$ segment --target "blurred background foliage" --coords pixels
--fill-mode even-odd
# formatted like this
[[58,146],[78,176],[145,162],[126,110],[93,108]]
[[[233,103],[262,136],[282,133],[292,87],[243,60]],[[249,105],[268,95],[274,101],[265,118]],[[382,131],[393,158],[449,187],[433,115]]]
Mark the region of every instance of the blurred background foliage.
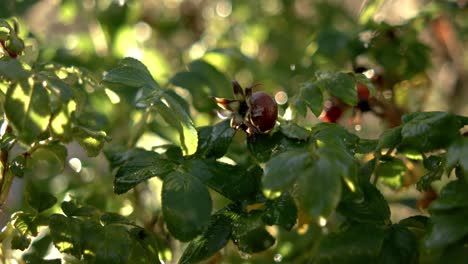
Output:
[[[87,69],[92,77],[97,80],[123,57],[135,57],[143,62],[160,85],[170,89],[189,102],[191,114],[197,127],[217,122],[216,107],[207,96],[231,97],[230,79],[237,79],[244,87],[259,82],[261,89],[273,93],[280,106],[280,115],[288,119],[292,118],[306,126],[318,122],[317,117],[310,112],[305,116],[299,115],[301,104],[298,95],[302,84],[314,78],[314,73],[319,70],[352,71],[358,67],[372,68],[382,79],[381,92],[392,91],[392,100],[402,112],[424,110],[449,111],[464,115],[468,115],[468,83],[467,66],[468,10],[466,1],[382,0],[369,1],[343,0],[326,1],[288,0],[253,1],[245,0],[159,0],[155,1],[95,0],[62,0],[23,1],[3,0],[0,18],[15,18],[19,25],[19,35],[25,39],[27,56],[37,57],[38,62],[50,62]],[[90,159],[77,143],[69,143],[66,168],[56,176],[50,176],[62,168],[45,168],[43,173],[37,173],[15,180],[9,199],[1,214],[1,227],[7,221],[10,213],[26,208],[26,202],[21,200],[23,189],[32,184],[38,188],[53,193],[60,201],[72,197],[103,211],[117,212],[134,220],[142,226],[162,229],[156,224],[160,210],[160,181],[156,178],[124,195],[114,195],[112,187],[113,177],[104,154]],[[137,138],[137,142],[127,142],[142,117],[142,111],[133,108],[134,94],[128,91],[98,87],[90,99],[89,110],[100,114],[92,120],[112,137],[112,144],[135,145],[146,149],[177,141],[177,133],[160,119],[154,120]],[[285,232],[270,229],[282,242],[277,248],[251,258],[227,247],[225,261],[231,263],[263,263],[280,262],[284,256],[300,255],[305,247],[310,248],[312,243],[298,232]],[[379,118],[371,113],[364,113],[359,126],[351,125],[346,118],[340,121],[344,126],[365,138],[376,138],[388,125],[392,125],[392,118]],[[392,217],[403,218],[419,212],[416,205],[422,196],[411,191],[383,191],[394,200]],[[243,135],[238,134],[227,155],[232,162],[242,163],[247,158]],[[167,238],[168,245],[173,249],[162,253],[169,262],[179,259],[185,244]],[[209,74],[215,83],[200,82],[191,72]],[[215,209],[221,207],[227,202],[214,194]],[[311,228],[307,232],[320,232]]]

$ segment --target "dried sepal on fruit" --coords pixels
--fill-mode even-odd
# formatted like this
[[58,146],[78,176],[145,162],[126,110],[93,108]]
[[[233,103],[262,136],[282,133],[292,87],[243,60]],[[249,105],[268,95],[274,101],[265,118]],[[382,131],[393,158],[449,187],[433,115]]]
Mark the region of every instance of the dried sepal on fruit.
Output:
[[253,92],[253,88],[259,85],[254,85],[243,89],[238,82],[234,80],[232,83],[233,91],[235,99],[220,98],[216,97],[211,97],[217,104],[219,106],[230,113],[231,123],[231,127],[237,129],[241,128],[250,135],[267,133],[275,126],[278,114],[278,108],[277,104],[272,96],[262,91]]

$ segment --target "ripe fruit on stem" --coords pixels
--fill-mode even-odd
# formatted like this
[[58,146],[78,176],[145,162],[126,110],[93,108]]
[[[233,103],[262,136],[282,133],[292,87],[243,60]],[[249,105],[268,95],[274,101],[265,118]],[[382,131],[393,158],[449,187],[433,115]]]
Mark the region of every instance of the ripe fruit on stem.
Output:
[[232,83],[234,95],[236,99],[231,99],[212,97],[213,100],[222,108],[230,112],[231,112],[231,127],[237,129],[241,128],[250,135],[268,133],[274,126],[276,122],[278,114],[278,108],[276,103],[272,96],[264,92],[260,91],[252,93],[252,88],[256,86],[256,85],[248,87],[244,90],[235,79]]

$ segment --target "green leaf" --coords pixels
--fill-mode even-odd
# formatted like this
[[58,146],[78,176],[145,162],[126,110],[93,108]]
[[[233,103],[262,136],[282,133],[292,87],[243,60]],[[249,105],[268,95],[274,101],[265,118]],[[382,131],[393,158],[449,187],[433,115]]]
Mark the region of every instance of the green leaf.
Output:
[[14,236],[13,237],[11,241],[11,249],[21,250],[22,251],[29,247],[30,243],[31,243],[31,239],[24,235],[18,233]]
[[[144,256],[137,251],[139,250],[132,250],[132,256],[130,257],[130,261],[137,262],[133,259],[136,257],[139,257],[143,263],[152,262],[160,262],[159,255],[159,251],[168,250],[168,249],[161,246],[161,240],[157,237],[155,233],[146,230],[140,227],[136,227],[131,229],[129,233],[133,240],[129,242],[134,245],[135,239],[144,251]],[[142,257],[146,257],[143,260]]]
[[295,224],[297,220],[298,214],[297,208],[295,202],[293,198],[289,193],[286,192],[281,194],[281,196],[276,199],[267,201],[265,210],[262,218],[265,223],[269,225],[276,225],[280,226],[289,231]]
[[75,126],[72,132],[74,137],[81,147],[83,147],[87,153],[88,157],[93,157],[98,155],[102,149],[106,141],[110,141],[110,137],[103,131],[95,131],[79,126]]
[[383,183],[392,188],[400,188],[403,183],[403,177],[406,172],[406,167],[403,161],[397,158],[389,156],[383,156],[377,166],[375,170],[375,174],[378,179]]
[[199,127],[198,132],[199,140],[196,155],[205,158],[219,158],[225,155],[232,140],[232,138],[235,134],[236,130],[231,127],[229,119],[212,126]]
[[184,88],[188,90],[192,96],[192,103],[194,107],[198,110],[202,112],[209,112],[216,108],[216,104],[208,97],[214,93],[214,92],[207,81],[201,76],[199,74],[192,72],[179,72],[170,79],[170,83],[176,86]]
[[318,117],[321,113],[323,108],[323,97],[322,92],[318,85],[311,83],[307,82],[302,86],[300,91],[299,93],[301,98],[312,112],[314,115]]
[[303,168],[297,181],[298,189],[298,196],[297,198],[299,205],[309,217],[322,225],[334,211],[338,204],[339,203],[342,191],[342,184],[341,180],[342,172],[335,162],[327,157],[321,157],[319,154],[319,159],[310,167]]
[[187,172],[199,179],[211,188],[225,197],[234,201],[248,200],[254,197],[257,192],[259,192],[260,178],[264,172],[257,166],[246,169],[240,166],[235,166],[213,160],[189,160],[183,163]]
[[396,224],[390,227],[386,232],[382,248],[380,254],[378,263],[388,264],[399,263],[403,263],[414,264],[419,263],[419,257],[418,242],[414,234],[402,225]]
[[273,156],[279,153],[286,151],[295,149],[302,148],[304,143],[303,141],[294,140],[285,136],[285,135],[280,132],[276,132],[272,134],[260,134],[253,137],[247,137],[247,146],[251,154],[260,162],[266,162]]
[[64,103],[68,102],[69,101],[73,98],[73,91],[71,87],[64,81],[56,76],[52,74],[44,73],[40,73],[39,75],[38,73],[38,78],[43,81],[43,84],[45,84],[45,88],[49,90],[59,98]]
[[359,142],[356,148],[356,153],[365,154],[375,151],[378,145],[378,140],[364,139],[360,138],[362,139],[359,139]]
[[329,91],[331,95],[341,100],[345,103],[349,105],[353,106],[357,105],[357,94],[356,85],[354,80],[352,76],[346,73],[342,72],[331,73],[327,72],[317,72],[316,75],[318,80],[317,85]]
[[464,137],[457,140],[453,142],[450,146],[447,151],[447,163],[446,165],[447,171],[451,171],[455,166],[460,165],[465,175],[468,175],[468,138]]
[[422,191],[429,190],[431,187],[431,183],[437,180],[440,180],[443,174],[445,165],[446,164],[446,160],[444,157],[432,155],[427,158],[425,158],[423,162],[424,166],[427,170],[429,170],[425,175],[418,180],[416,188],[420,191]]
[[265,167],[264,176],[262,179],[263,189],[271,191],[275,191],[282,190],[293,184],[297,177],[305,173],[305,170],[310,167],[312,163],[312,159],[311,154],[307,149],[298,149],[296,150],[292,150],[281,153],[275,156],[266,163]]
[[134,225],[134,223],[127,218],[119,214],[115,213],[108,212],[101,215],[100,220],[104,225],[117,224]]
[[20,212],[16,212],[12,217],[14,220],[13,224],[16,229],[22,233],[20,234],[31,236],[37,236],[38,232],[38,223],[36,222],[37,218],[36,215]]
[[447,211],[446,213],[450,213],[450,211],[459,210],[464,210],[468,209],[468,185],[465,181],[461,180],[456,180],[451,182],[450,182],[442,189],[438,198],[431,203],[429,209],[431,213],[444,213],[443,211]]
[[83,216],[90,217],[95,216],[99,214],[99,210],[94,207],[85,205],[82,205],[73,200],[71,201],[64,201],[61,205],[61,207],[63,211],[66,215],[70,217],[75,216]]
[[49,103],[49,97],[46,90],[44,88],[40,83],[34,83],[34,84],[24,81],[8,88],[4,105],[5,114],[18,134],[19,139],[26,144],[30,144],[37,140],[38,136],[47,130],[51,114]]
[[243,214],[235,220],[233,224],[232,237],[234,244],[236,244],[239,250],[246,253],[254,253],[263,251],[269,248],[275,243],[275,239],[265,229],[265,227],[261,218],[261,213],[255,211],[245,215]]
[[351,264],[356,263],[378,263],[378,258],[383,242],[385,233],[383,228],[379,226],[369,225],[358,224],[349,226],[346,229],[336,233],[331,233],[323,238],[319,247],[318,254],[315,263],[334,263],[338,264],[343,263]]
[[406,120],[410,119],[404,123],[401,132],[403,141],[402,144],[407,147],[424,152],[447,147],[459,136],[460,123],[456,116],[452,114],[443,112],[422,112],[418,113],[412,113],[412,115],[402,119]]
[[460,240],[468,235],[468,226],[466,223],[466,219],[468,219],[468,211],[466,207],[464,209],[454,213],[434,214],[432,215],[431,220],[433,224],[431,229],[429,233],[426,238],[425,243],[426,247],[431,248],[437,248],[447,246]]
[[399,145],[401,143],[402,137],[401,132],[403,127],[399,126],[398,126],[385,131],[379,138],[378,144],[376,148],[377,150],[388,149],[392,149]]
[[428,229],[430,219],[426,216],[418,215],[410,217],[400,220],[399,224],[405,227],[413,233],[418,239],[418,240],[424,237]]
[[49,227],[52,240],[56,248],[61,252],[70,254],[78,258],[81,256],[83,249],[81,242],[81,231],[79,219],[69,218],[63,215],[55,214],[50,216],[49,221]]
[[311,133],[310,131],[294,123],[290,122],[284,122],[286,123],[281,123],[280,129],[281,129],[282,134],[290,138],[300,140],[306,140],[310,137]]
[[109,225],[103,227],[101,239],[96,245],[95,256],[94,263],[128,263],[132,248],[134,246],[130,239],[130,237],[125,227],[116,225]]
[[[191,62],[188,67],[191,72],[198,74],[201,78],[205,80],[211,88],[212,91],[217,91],[216,96],[221,97],[225,97],[230,96],[230,92],[231,82],[226,78],[227,77],[212,65],[201,59],[199,59]],[[228,92],[222,92],[224,91],[230,91]]]
[[23,177],[26,167],[26,159],[24,155],[22,154],[21,154],[17,156],[10,162],[9,167],[10,171],[17,177]]
[[207,228],[202,234],[189,243],[182,256],[178,263],[183,264],[196,263],[208,258],[223,248],[228,242],[231,235],[231,220],[227,217],[221,213],[217,213],[211,217],[209,226]]
[[312,129],[312,134],[314,138],[318,141],[318,145],[330,145],[339,146],[349,151],[354,151],[359,141],[359,137],[349,132],[343,127],[337,124],[333,123],[323,123],[323,122],[315,125]]
[[5,56],[1,58],[0,59],[0,79],[6,79],[12,81],[17,81],[26,79],[30,75],[29,71],[25,70],[23,66],[19,60],[10,58],[11,57]]
[[146,66],[137,60],[132,58],[125,58],[120,62],[120,66],[110,70],[104,74],[103,78],[103,82],[109,84],[116,84],[121,85],[132,88],[142,88],[142,87],[154,89],[159,89],[159,86],[156,82],[152,77]]
[[182,241],[189,241],[202,232],[209,222],[212,208],[212,203],[211,198],[206,188],[199,179],[189,174],[175,171],[166,176],[163,183],[162,192],[162,209],[167,226],[169,230],[174,237]]
[[390,221],[390,209],[387,202],[384,197],[380,192],[375,186],[368,182],[364,182],[362,185],[363,199],[356,200],[350,199],[353,197],[344,197],[339,205],[338,209],[339,213],[351,220],[356,222],[365,223],[383,224]]
[[46,145],[42,145],[35,149],[31,156],[27,159],[26,166],[24,171],[25,175],[29,176],[40,177],[47,177],[54,176],[58,174],[63,171],[65,165],[65,161],[67,154],[67,149],[61,143],[56,142]]
[[361,165],[358,173],[360,182],[369,182],[372,175],[376,167],[377,160],[374,158],[370,160]]
[[179,132],[179,136],[182,147],[186,155],[191,155],[195,153],[197,149],[198,143],[198,134],[193,122],[185,108],[178,102],[178,100],[169,93],[164,93],[163,98],[166,103],[160,102],[155,104],[154,106],[156,110],[164,119],[167,123],[176,128]]
[[110,169],[114,169],[121,166],[125,163],[135,159],[145,158],[145,156],[160,156],[157,153],[140,148],[127,149],[127,148],[121,145],[114,144],[108,146],[104,149],[104,153],[110,164]]
[[33,188],[28,188],[28,191],[26,196],[28,204],[39,213],[40,213],[52,207],[57,201],[57,199],[52,195],[50,193],[38,191],[37,189]]
[[164,159],[158,154],[154,152],[141,150],[127,153],[131,158],[118,169],[114,181],[114,193],[121,194],[126,192],[140,183],[150,178],[157,176],[162,178],[174,170],[175,164],[168,160]]
[[432,228],[426,238],[425,245],[429,248],[437,248],[447,246],[460,240],[468,235],[468,225],[466,225],[466,220],[468,217],[468,195],[466,191],[468,189],[468,185],[462,178],[447,184],[441,191],[438,199],[432,202],[429,208],[431,215]]
[[376,92],[376,89],[374,85],[369,78],[367,78],[364,74],[360,73],[353,73],[354,78],[357,83],[360,83],[366,86],[370,93],[370,96],[375,96]]

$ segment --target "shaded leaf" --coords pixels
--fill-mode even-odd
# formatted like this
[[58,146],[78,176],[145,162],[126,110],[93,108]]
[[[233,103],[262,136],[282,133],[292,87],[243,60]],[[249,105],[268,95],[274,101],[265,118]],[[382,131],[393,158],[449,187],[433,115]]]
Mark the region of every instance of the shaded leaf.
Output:
[[401,143],[402,137],[401,132],[403,127],[399,126],[398,126],[385,131],[380,135],[377,147],[377,150],[388,149],[392,149],[399,145]]
[[371,225],[351,225],[344,230],[334,233],[329,234],[323,238],[319,247],[318,254],[315,263],[378,263],[377,259],[384,240],[385,233],[383,227]]
[[78,204],[76,201],[72,200],[73,201],[66,201],[62,202],[61,207],[63,211],[66,215],[70,217],[73,216],[85,216],[89,217],[97,215],[99,213],[98,209],[95,208],[91,206]]
[[231,233],[231,220],[227,217],[221,213],[217,213],[211,217],[209,226],[207,228],[203,233],[192,241],[190,243],[185,250],[179,262],[180,264],[191,263],[195,263],[203,260],[208,258],[220,250],[226,245],[229,240]]
[[318,117],[321,113],[323,108],[323,97],[322,92],[318,85],[317,85],[313,83],[305,83],[301,88],[300,92],[299,92],[301,100],[303,100],[307,106],[312,112],[314,115]]
[[199,179],[189,174],[175,171],[166,176],[163,183],[162,192],[162,207],[165,220],[169,230],[174,237],[182,241],[189,241],[202,232],[209,222],[211,213],[212,205],[211,198],[206,188]]
[[428,190],[431,188],[431,183],[437,180],[440,180],[443,174],[445,165],[446,163],[446,159],[440,156],[439,156],[432,155],[427,158],[424,159],[423,163],[425,168],[429,171],[423,176],[418,180],[416,187],[419,191],[423,191]]
[[208,82],[201,76],[197,73],[191,72],[179,72],[171,78],[170,81],[173,85],[184,88],[188,90],[192,96],[192,103],[195,108],[200,111],[205,112],[209,112],[216,108],[216,105],[213,100],[210,99],[209,96],[215,94]]
[[257,166],[247,169],[240,166],[235,166],[213,160],[189,160],[184,162],[184,166],[190,174],[198,178],[211,188],[225,197],[234,201],[247,200],[253,198],[260,188],[259,187],[260,178],[262,175],[262,170]]
[[293,184],[297,177],[298,177],[306,172],[304,171],[312,165],[312,160],[311,153],[306,149],[298,149],[284,152],[277,155],[270,159],[266,164],[264,173],[265,175],[262,179],[263,188],[266,190],[275,191],[281,190]]
[[13,81],[18,81],[24,79],[26,79],[30,74],[23,66],[19,60],[15,59],[13,59],[7,56],[3,56],[0,60],[0,79],[5,79]]
[[199,140],[196,155],[205,158],[218,158],[222,157],[226,153],[229,146],[236,131],[236,130],[231,127],[229,119],[212,126],[199,127],[198,132]]
[[403,125],[401,132],[402,138],[402,144],[407,147],[424,152],[447,147],[459,136],[459,129],[461,125],[455,115],[443,112],[422,112],[418,113],[413,113],[402,120],[406,121]]
[[79,220],[72,218],[68,218],[63,215],[55,214],[50,216],[49,221],[49,227],[52,240],[56,248],[61,252],[70,254],[78,258],[82,255],[83,249],[81,242],[81,233],[80,224]]
[[226,92],[223,93],[223,91],[230,91],[231,83],[226,77],[226,76],[217,69],[212,65],[201,59],[199,59],[191,62],[188,67],[190,71],[195,73],[202,77],[208,84],[211,88],[212,91],[217,91],[216,96],[221,97],[229,96],[230,94]]
[[115,224],[120,224],[133,225],[134,223],[127,218],[119,214],[115,213],[108,212],[101,215],[100,220],[104,225]]
[[261,213],[255,211],[247,215],[241,215],[234,221],[233,226],[232,235],[232,239],[240,251],[247,253],[254,253],[263,251],[269,248],[275,243],[275,239],[265,229],[265,227],[261,218]]
[[353,77],[346,73],[340,72],[333,73],[325,72],[317,72],[316,75],[318,82],[317,84],[325,89],[330,92],[330,94],[347,104],[353,106],[357,105],[357,94],[356,85]]
[[286,151],[303,147],[303,141],[299,141],[291,139],[286,136],[280,132],[276,132],[272,134],[260,134],[253,137],[247,137],[247,146],[251,154],[260,162],[266,162],[273,156],[279,153]]
[[389,264],[398,263],[407,263],[409,264],[414,263],[419,263],[419,257],[418,242],[414,234],[402,225],[396,224],[390,227],[386,232],[381,252],[379,258],[379,263]]
[[468,175],[468,138],[464,137],[457,140],[452,143],[449,147],[447,151],[447,161],[446,165],[447,171],[451,171],[456,165],[460,165],[465,175]]
[[287,123],[282,123],[280,127],[282,134],[290,138],[300,140],[307,140],[310,136],[311,132],[308,130],[294,123],[290,122],[285,122]]
[[293,198],[289,193],[286,192],[276,199],[267,201],[265,210],[262,218],[265,223],[269,225],[277,225],[282,227],[287,230],[291,230],[295,224],[297,220],[298,214],[297,208],[295,202]]
[[169,173],[173,171],[175,167],[174,163],[161,157],[159,154],[149,151],[140,150],[127,153],[129,160],[120,167],[115,176],[114,183],[114,193],[121,194],[126,192],[138,184],[152,177],[158,176],[162,178]]
[[19,233],[14,236],[13,237],[11,241],[11,249],[15,249],[23,251],[24,250],[29,247],[30,243],[31,243],[31,239],[30,239],[26,236]]
[[44,192],[39,191],[33,188],[29,188],[26,196],[28,204],[39,213],[40,213],[50,208],[57,202],[57,198],[56,198],[52,195],[50,193]]
[[363,199],[356,200],[350,199],[352,197],[345,197],[339,205],[338,210],[339,212],[350,220],[357,222],[364,223],[369,223],[382,224],[386,223],[390,221],[390,209],[387,202],[384,197],[380,192],[375,186],[368,182],[364,182],[362,185]]

